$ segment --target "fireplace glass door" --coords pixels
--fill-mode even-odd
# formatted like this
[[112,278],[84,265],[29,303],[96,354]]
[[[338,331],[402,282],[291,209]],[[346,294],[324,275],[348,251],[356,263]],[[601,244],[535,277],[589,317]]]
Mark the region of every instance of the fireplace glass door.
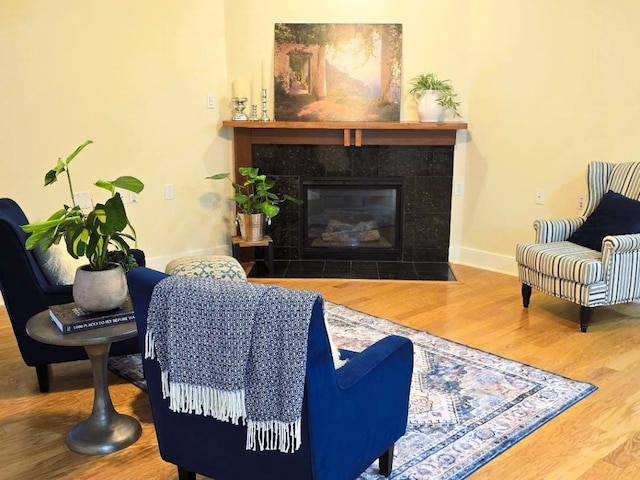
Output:
[[303,258],[344,259],[398,260],[401,250],[401,215],[402,183],[401,179],[323,179],[303,180],[304,217],[302,237],[303,241]]

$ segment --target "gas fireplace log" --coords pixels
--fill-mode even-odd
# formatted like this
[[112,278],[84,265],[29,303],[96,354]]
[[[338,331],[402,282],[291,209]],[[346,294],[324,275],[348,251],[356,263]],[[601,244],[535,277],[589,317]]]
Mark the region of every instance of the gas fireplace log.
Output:
[[364,242],[371,242],[379,240],[381,237],[378,229],[374,230],[371,230],[354,233],[354,237],[359,241]]
[[362,232],[377,230],[377,224],[375,220],[370,220],[368,221],[360,221],[354,228],[353,226],[353,231]]
[[322,233],[322,240],[326,242],[348,242],[352,239],[361,242],[373,242],[379,240],[381,236],[378,229],[374,230],[365,231],[357,232],[359,231],[327,232]]
[[322,233],[322,240],[326,242],[344,242],[350,239],[348,231],[342,231],[340,232],[326,232]]
[[346,232],[351,231],[354,227],[354,225],[338,220],[334,219],[330,219],[327,225],[326,230],[328,232]]

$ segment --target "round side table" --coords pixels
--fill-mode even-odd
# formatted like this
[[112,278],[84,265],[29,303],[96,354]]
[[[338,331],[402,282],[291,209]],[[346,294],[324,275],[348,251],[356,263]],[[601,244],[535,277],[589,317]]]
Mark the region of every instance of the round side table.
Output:
[[112,343],[137,336],[136,322],[130,322],[63,335],[49,317],[49,311],[45,310],[30,318],[26,325],[26,331],[30,337],[43,343],[61,346],[81,346],[85,348],[91,362],[94,384],[94,398],[92,411],[89,417],[72,428],[67,437],[67,445],[73,451],[84,454],[99,455],[111,453],[122,449],[134,443],[141,435],[141,425],[134,417],[117,413],[113,406],[108,388],[107,375],[107,364],[108,354]]

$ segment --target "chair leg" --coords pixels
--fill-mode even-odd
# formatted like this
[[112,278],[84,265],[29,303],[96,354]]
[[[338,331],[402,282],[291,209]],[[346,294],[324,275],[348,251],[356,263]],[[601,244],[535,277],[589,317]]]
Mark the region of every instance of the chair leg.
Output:
[[532,291],[532,287],[529,285],[523,283],[521,289],[523,306],[524,308],[528,308],[531,295]]
[[393,463],[393,459],[394,445],[393,445],[381,456],[380,456],[378,460],[379,464],[379,472],[382,476],[387,477],[391,474]]
[[178,470],[178,480],[196,480],[196,473],[194,472],[189,471],[180,466],[177,466]]
[[585,333],[587,330],[592,307],[581,306],[580,315],[580,326],[581,332]]
[[41,393],[45,393],[49,392],[50,387],[49,382],[49,369],[48,364],[36,364],[35,366],[39,389]]

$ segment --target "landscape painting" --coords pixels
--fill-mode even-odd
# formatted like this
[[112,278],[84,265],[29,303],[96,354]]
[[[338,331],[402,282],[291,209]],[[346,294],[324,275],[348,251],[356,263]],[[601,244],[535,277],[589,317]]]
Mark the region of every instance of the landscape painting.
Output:
[[402,24],[275,24],[274,89],[274,118],[279,121],[307,121],[311,122],[334,121],[398,121],[400,117],[401,79]]

